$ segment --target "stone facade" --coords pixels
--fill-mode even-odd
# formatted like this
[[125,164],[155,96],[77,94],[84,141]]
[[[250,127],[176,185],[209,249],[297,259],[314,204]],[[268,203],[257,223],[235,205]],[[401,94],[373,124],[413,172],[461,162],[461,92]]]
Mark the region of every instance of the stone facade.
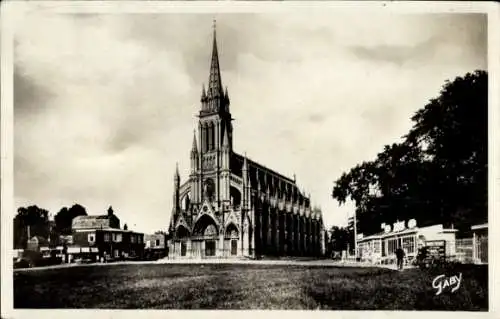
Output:
[[171,237],[169,244],[169,257],[177,258],[244,257],[258,258],[262,256],[322,256],[325,250],[325,233],[320,208],[312,208],[310,197],[300,191],[295,180],[284,176],[248,158],[233,151],[233,131],[228,90],[223,91],[219,63],[215,28],[208,88],[203,87],[201,97],[201,109],[199,113],[198,134],[194,134],[190,157],[191,163],[191,172],[188,179],[182,183],[177,167],[174,178],[173,206],[169,230]]

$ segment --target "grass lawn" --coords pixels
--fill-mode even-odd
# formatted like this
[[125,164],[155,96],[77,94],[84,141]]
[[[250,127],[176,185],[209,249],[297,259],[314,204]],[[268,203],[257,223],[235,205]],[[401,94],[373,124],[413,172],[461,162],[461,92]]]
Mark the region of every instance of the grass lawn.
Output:
[[432,286],[433,277],[442,273],[412,269],[399,272],[385,269],[336,267],[304,266],[220,264],[190,265],[168,264],[130,264],[122,265],[76,267],[38,270],[14,273],[14,308],[122,308],[191,309],[314,309],[365,310],[456,310],[488,311],[488,286],[487,267],[471,266],[462,266],[451,273],[462,272],[462,283],[460,288],[453,293],[448,290],[437,296]]

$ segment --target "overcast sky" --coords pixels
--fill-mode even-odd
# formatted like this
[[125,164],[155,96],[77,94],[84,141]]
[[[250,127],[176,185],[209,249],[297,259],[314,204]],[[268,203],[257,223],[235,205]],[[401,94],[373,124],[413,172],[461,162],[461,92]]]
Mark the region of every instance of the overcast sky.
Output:
[[217,32],[223,84],[228,86],[234,123],[234,148],[255,160],[290,177],[295,173],[300,188],[311,194],[313,204],[321,206],[326,224],[344,225],[353,210],[352,205],[340,206],[330,197],[333,183],[341,174],[362,161],[373,159],[385,144],[399,141],[412,125],[409,118],[431,98],[437,96],[444,81],[477,69],[486,69],[487,54],[486,15],[341,15],[330,13],[285,14],[205,14],[31,15],[17,25],[15,53],[15,206],[36,204],[55,214],[61,207],[79,203],[86,207],[89,214],[103,214],[111,204],[122,222],[139,231],[151,232],[168,227],[172,203],[174,164],[179,161],[182,181],[189,175],[189,158],[202,84],[208,81],[212,34],[212,18],[217,17]]

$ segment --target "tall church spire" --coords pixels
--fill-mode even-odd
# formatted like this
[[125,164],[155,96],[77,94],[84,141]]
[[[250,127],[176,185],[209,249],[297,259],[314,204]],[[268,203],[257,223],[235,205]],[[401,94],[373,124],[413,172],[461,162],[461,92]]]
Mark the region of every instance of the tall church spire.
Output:
[[213,44],[210,71],[208,89],[208,98],[219,97],[223,97],[223,91],[220,71],[217,45],[216,34],[216,22],[214,18],[213,27]]
[[229,142],[228,139],[227,133],[225,130],[223,133],[223,141],[222,148],[225,150],[229,150],[230,148]]
[[178,164],[176,161],[176,165],[174,179],[177,184],[180,181],[180,177]]
[[196,137],[196,131],[193,131],[193,139],[192,148],[191,150],[192,154],[198,154],[197,142]]

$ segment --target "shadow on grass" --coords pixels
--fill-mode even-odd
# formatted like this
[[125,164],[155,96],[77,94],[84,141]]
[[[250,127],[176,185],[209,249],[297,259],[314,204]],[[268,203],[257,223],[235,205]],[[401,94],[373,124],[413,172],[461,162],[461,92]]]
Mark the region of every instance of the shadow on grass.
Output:
[[285,266],[281,265],[242,265],[220,264],[192,265],[124,265],[109,267],[89,267],[40,270],[14,274],[14,308],[100,308],[123,309],[319,309],[358,310],[487,310],[488,286],[487,267],[463,267],[446,271],[463,273],[462,287],[454,293],[444,293],[436,297],[431,282],[436,275],[433,271],[409,270],[401,272],[377,268]]

